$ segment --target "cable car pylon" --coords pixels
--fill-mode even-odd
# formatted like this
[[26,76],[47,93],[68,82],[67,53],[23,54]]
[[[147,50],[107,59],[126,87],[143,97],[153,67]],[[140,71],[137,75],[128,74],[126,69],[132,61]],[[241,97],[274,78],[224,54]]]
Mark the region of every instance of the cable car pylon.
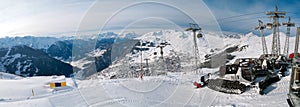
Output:
[[290,16],[288,19],[288,22],[281,23],[287,27],[286,38],[285,42],[284,51],[283,50],[284,55],[288,55],[289,53],[289,43],[290,31],[290,27],[295,27],[295,23],[293,23],[289,20],[291,20]]
[[[201,31],[201,28],[197,25],[199,24],[190,23],[190,28],[187,28],[186,31],[192,31],[193,33],[194,50],[195,60],[196,70],[196,74],[198,74],[198,70],[200,67],[200,60],[199,62],[200,58],[199,58],[200,56],[199,51],[197,43],[197,37],[200,38],[202,37],[202,35],[200,32],[197,36],[196,33],[197,31]],[[202,75],[202,70],[201,73]]]
[[280,24],[279,22],[279,18],[285,18],[285,16],[283,16],[287,13],[283,11],[278,11],[278,7],[276,5],[275,7],[275,11],[265,12],[267,13],[265,14],[270,16],[268,17],[273,19],[273,23],[268,23],[267,26],[268,30],[270,28],[272,29],[273,27],[273,33],[272,48],[271,54],[275,54],[278,55],[282,54],[280,52],[280,41],[279,28]]
[[265,26],[261,20],[258,20],[259,24],[260,25],[256,27],[255,30],[260,30],[261,38],[262,42],[263,54],[268,54],[266,42],[264,34],[264,29],[266,28],[266,24]]

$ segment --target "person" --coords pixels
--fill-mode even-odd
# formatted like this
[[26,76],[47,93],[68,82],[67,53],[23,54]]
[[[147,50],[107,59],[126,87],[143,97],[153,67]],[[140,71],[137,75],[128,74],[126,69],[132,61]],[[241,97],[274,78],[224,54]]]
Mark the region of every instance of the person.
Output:
[[280,62],[278,61],[284,61],[285,63],[285,60],[286,62],[285,57],[281,56],[279,56],[276,61]]
[[139,74],[139,77],[142,81],[143,79],[143,75],[141,71]]
[[267,69],[267,61],[268,60],[264,59],[262,65],[262,69]]
[[254,70],[253,69],[255,65],[253,60],[250,60],[249,63],[250,70]]

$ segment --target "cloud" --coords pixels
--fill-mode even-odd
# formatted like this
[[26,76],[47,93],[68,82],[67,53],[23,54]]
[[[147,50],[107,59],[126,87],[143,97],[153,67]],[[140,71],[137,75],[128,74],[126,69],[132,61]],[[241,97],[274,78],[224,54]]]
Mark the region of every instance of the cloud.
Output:
[[0,29],[2,29],[0,32],[0,36],[18,36],[33,35],[37,36],[42,35],[49,35],[70,30],[75,31],[76,27],[80,21],[81,16],[92,2],[80,2],[74,1],[70,2],[64,1],[38,1],[32,2],[34,1],[25,1],[13,0],[9,2],[1,2],[1,4],[8,4],[6,5],[0,5],[1,10],[0,11],[0,15],[4,17],[0,17]]
[[133,0],[101,0],[97,1],[91,0],[87,0],[83,1],[79,0],[51,0],[35,1],[31,0],[27,1],[19,0],[13,0],[9,1],[5,1],[0,3],[0,14],[4,17],[0,17],[0,37],[7,36],[21,36],[30,35],[37,36],[60,35],[73,35],[77,32],[78,35],[85,33],[93,34],[98,33],[103,28],[106,30],[124,30],[124,28],[132,28],[130,30],[149,31],[149,29],[171,28],[177,28],[179,27],[183,29],[189,27],[187,23],[198,23],[204,30],[211,31],[219,31],[219,25],[217,24],[214,16],[206,6],[204,2],[200,0],[191,0],[187,1],[179,0],[152,0],[151,2],[147,1]]
[[[33,35],[37,36],[60,35],[71,35],[87,33],[94,34],[100,32],[101,28],[108,30],[121,31],[125,29],[134,31],[137,30],[147,32],[151,29],[155,30],[159,29],[176,28],[176,29],[189,27],[188,23],[193,22],[197,23],[206,31],[220,31],[221,29],[225,31],[245,33],[255,30],[252,29],[258,24],[257,20],[261,18],[265,23],[273,21],[262,12],[274,10],[274,5],[278,4],[279,9],[287,11],[287,16],[291,16],[293,21],[298,25],[300,13],[298,11],[297,13],[300,2],[296,0],[280,1],[275,2],[270,0],[204,0],[191,0],[187,1],[181,0],[154,0],[150,1],[130,0],[83,0],[45,0],[41,1],[29,0],[2,0],[0,6],[0,37],[7,36],[16,36]],[[281,19],[281,21],[285,21],[288,19]],[[284,30],[283,26],[281,29]]]
[[[115,29],[124,30],[129,24],[131,28],[135,28],[141,30],[143,27],[146,31],[150,31],[148,29],[160,28],[164,26],[168,26],[168,23],[171,27],[175,24],[185,29],[185,28],[189,27],[189,23],[197,23],[206,30],[220,30],[216,22],[214,17],[203,2],[198,0],[191,0],[188,2],[180,0],[163,0],[165,1],[156,0],[150,1],[152,2],[146,1],[147,2],[136,0],[129,0],[126,2],[119,3],[104,1],[100,1],[95,3],[88,11],[85,15],[83,19],[79,28],[79,31],[89,31],[93,29],[95,34],[95,29],[98,29],[98,31],[103,27],[104,30],[117,30]],[[105,9],[110,5],[109,9],[110,13],[106,14],[96,14],[95,12],[102,13],[98,11],[100,7]],[[156,20],[161,19],[160,21],[165,21],[166,23],[160,22],[162,23],[152,22],[148,20],[158,21]],[[212,23],[207,23],[209,21]],[[86,28],[90,28],[89,30]],[[103,19],[105,20],[98,20]]]

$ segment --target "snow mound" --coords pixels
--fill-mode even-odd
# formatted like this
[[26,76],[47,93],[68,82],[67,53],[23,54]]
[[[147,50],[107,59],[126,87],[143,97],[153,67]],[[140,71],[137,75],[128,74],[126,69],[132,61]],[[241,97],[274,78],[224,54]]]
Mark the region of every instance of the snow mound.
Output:
[[0,81],[1,79],[6,80],[18,80],[24,78],[13,74],[12,74],[1,72],[0,73]]

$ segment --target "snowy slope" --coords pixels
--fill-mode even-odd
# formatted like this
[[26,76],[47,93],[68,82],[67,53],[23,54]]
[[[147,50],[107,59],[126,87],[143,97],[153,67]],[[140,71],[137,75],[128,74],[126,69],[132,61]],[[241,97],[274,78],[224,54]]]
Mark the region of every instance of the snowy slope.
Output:
[[[258,36],[253,34],[254,33],[249,33],[243,36],[239,39],[225,39],[226,43],[230,45],[235,45],[240,44],[241,46],[246,45],[250,46],[245,50],[240,52],[235,52],[234,55],[238,56],[235,58],[243,58],[254,57],[258,58],[263,52],[261,42],[261,37]],[[271,53],[272,35],[273,34],[270,34],[265,37],[268,51],[269,55]],[[282,53],[283,53],[284,47],[285,42],[286,34],[282,32],[280,32],[280,42],[281,48],[280,46],[281,52]],[[289,42],[289,53],[293,53],[294,52],[295,42],[295,37],[290,37]]]
[[24,78],[16,75],[15,75],[7,73],[1,72],[0,73],[0,79],[7,80],[12,80],[21,79]]
[[[272,85],[272,91],[266,95],[260,95],[254,90],[250,90],[240,95],[232,95],[214,91],[207,88],[195,89],[191,82],[199,77],[190,74],[174,73],[170,73],[168,76],[146,77],[142,80],[132,78],[126,79],[100,80],[91,80],[77,81],[79,88],[77,89],[72,83],[71,79],[67,79],[68,84],[68,88],[53,93],[51,89],[47,86],[49,81],[51,80],[51,77],[39,77],[27,78],[19,80],[1,80],[0,84],[6,87],[0,88],[1,92],[7,92],[5,93],[0,93],[1,97],[0,106],[19,107],[19,106],[26,107],[38,106],[55,107],[59,106],[85,107],[89,106],[98,107],[109,106],[113,107],[118,106],[124,106],[137,107],[154,105],[157,106],[171,107],[178,106],[190,106],[194,107],[203,106],[230,106],[228,107],[244,106],[251,107],[275,105],[280,107],[287,106],[286,100],[287,96],[286,96],[289,78],[288,77],[284,78],[279,82]],[[34,90],[35,96],[32,95],[32,90]],[[14,85],[7,85],[12,84]]]
[[[66,78],[67,82],[68,88],[52,93],[52,91],[47,85],[51,79],[51,77],[38,77],[26,78],[18,80],[0,80],[0,85],[6,87],[0,88],[0,92],[7,92],[5,93],[0,93],[0,106],[19,107],[19,106],[26,107],[38,106],[49,107],[65,106],[80,107],[88,107],[86,106],[99,107],[107,106],[114,107],[124,107],[128,106],[133,107],[151,106],[172,107],[183,106],[196,107],[217,106],[240,107],[274,106],[283,107],[288,106],[286,101],[288,90],[289,76],[282,78],[282,80],[269,87],[270,92],[265,95],[261,95],[253,88],[240,95],[226,94],[214,91],[208,88],[195,89],[192,83],[200,78],[190,70],[185,70],[181,72],[168,72],[164,75],[154,76],[146,76],[141,80],[137,78],[102,79],[98,77],[91,80],[76,80],[77,88],[71,78]],[[250,46],[244,50],[231,53],[237,56],[235,58],[250,57],[258,57],[262,52],[260,42],[260,38],[251,33],[245,35],[241,35],[240,38],[222,38],[212,33],[207,33],[206,35],[208,45],[204,45],[199,41],[202,50],[201,53],[209,53],[210,49],[219,48],[220,51],[225,47],[237,45],[241,46],[248,45]],[[189,52],[192,57],[193,50],[190,37],[181,32],[171,30],[169,31],[165,31],[147,34],[139,38],[145,41],[148,40],[158,40],[153,42],[159,42],[161,39],[168,42],[172,45],[168,45],[164,48],[165,56],[163,57],[170,57],[170,54],[174,52],[181,58],[187,58],[187,56],[181,57],[182,53],[188,56]],[[121,58],[121,61],[116,61],[106,71],[115,72],[122,68],[124,71],[128,70],[129,63],[123,63]],[[127,58],[132,57],[134,63],[138,63],[140,58],[138,53],[134,54],[129,54],[123,61]],[[160,51],[153,47],[150,51],[144,52],[144,56],[155,59],[154,56],[150,56],[153,52]],[[218,68],[211,69],[203,68],[202,70],[204,74],[212,73],[218,70]],[[182,59],[180,63],[185,63],[188,65],[181,65],[186,69],[194,63],[192,62],[183,62],[189,59]],[[290,41],[290,50],[293,50],[294,40],[293,36]],[[268,36],[266,40],[269,48],[271,41],[271,36]],[[216,41],[222,41],[222,46],[214,46],[213,43],[219,43]],[[35,96],[32,96],[32,88],[35,92]],[[281,42],[283,46],[283,38]],[[157,60],[151,60],[154,62]]]
[[[191,54],[193,54],[194,45],[193,40],[192,32],[183,32],[175,30],[164,30],[156,32],[151,32],[146,34],[142,36],[137,38],[137,39],[146,40],[158,40],[156,41],[162,40],[166,40],[170,42],[175,51],[180,52]],[[208,49],[220,48],[224,48],[224,41],[222,37],[223,36],[218,33],[211,33],[207,32],[209,33],[204,33],[204,37],[202,38],[197,38],[197,43],[200,51],[200,55],[206,53],[207,53]]]
[[[161,30],[163,31],[150,32],[134,39],[140,40],[132,51],[133,52],[128,54],[120,60],[117,61],[112,65],[106,69],[97,74],[94,75],[90,78],[110,78],[115,75],[118,78],[124,78],[136,75],[137,71],[141,70],[141,62],[144,70],[154,71],[149,73],[155,75],[163,74],[167,71],[173,72],[190,71],[194,71],[195,67],[194,65],[195,61],[194,56],[194,46],[193,37],[191,32],[185,32],[174,30]],[[237,38],[224,38],[227,36],[217,33],[212,32],[208,32],[202,34],[205,35],[201,38],[196,38],[200,56],[199,59],[201,63],[204,63],[203,66],[215,66],[205,62],[211,62],[204,56],[211,55],[216,55],[217,57],[213,61],[219,60],[218,59],[218,54],[220,59],[223,61],[218,61],[219,64],[225,63],[225,59],[227,54],[225,51],[232,47],[245,45],[244,42],[235,42],[242,39],[237,39],[241,36],[234,36]],[[144,49],[142,52],[138,49]],[[232,41],[226,41],[226,39],[230,40]],[[230,39],[234,39],[233,41]],[[160,53],[163,52],[163,54]]]

